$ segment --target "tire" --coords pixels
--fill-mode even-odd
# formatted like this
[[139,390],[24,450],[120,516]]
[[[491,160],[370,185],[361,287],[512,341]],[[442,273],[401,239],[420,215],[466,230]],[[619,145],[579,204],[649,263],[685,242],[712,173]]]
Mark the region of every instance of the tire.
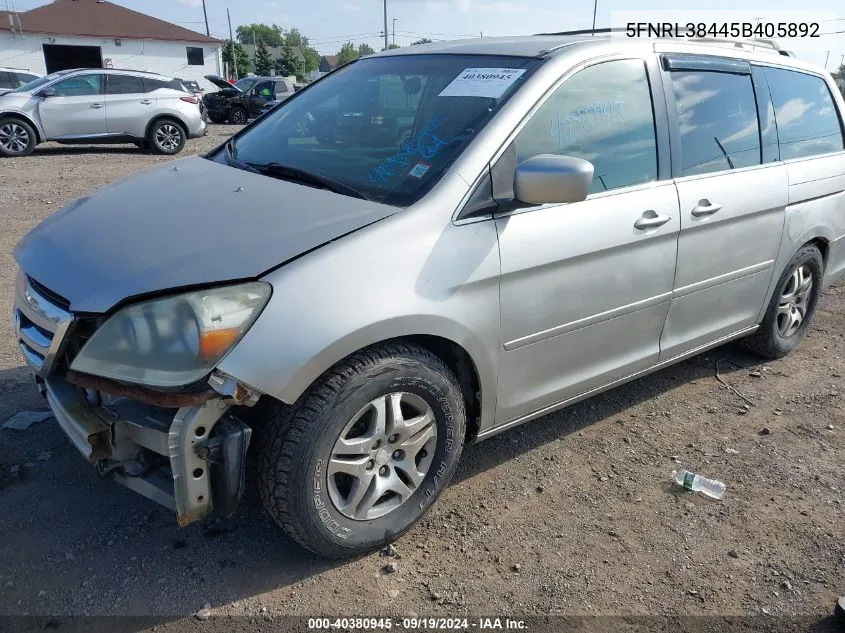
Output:
[[174,155],[179,153],[184,147],[186,140],[186,133],[182,126],[172,119],[165,118],[154,122],[149,131],[147,141],[154,153],[166,155]]
[[[783,358],[798,346],[805,336],[815,311],[820,292],[824,269],[824,263],[820,251],[814,246],[805,246],[800,249],[789,262],[779,280],[764,317],[757,331],[750,337],[742,341],[743,347],[760,356],[771,359]],[[800,322],[795,323],[795,315],[800,316]],[[793,292],[797,285],[799,292]]]
[[[345,558],[377,550],[399,537],[420,519],[453,476],[462,450],[466,424],[465,406],[454,373],[435,354],[414,345],[398,342],[377,345],[360,351],[332,368],[292,406],[276,403],[269,409],[258,445],[257,476],[258,491],[265,509],[293,540],[314,553],[328,558]],[[400,422],[394,425],[391,417],[399,401]],[[387,421],[383,432],[378,429],[378,419]],[[346,473],[350,468],[361,475],[358,479]],[[397,436],[390,435],[392,428],[401,431]],[[413,421],[414,426],[405,427],[402,422]],[[340,473],[332,473],[340,463]]]
[[0,155],[7,157],[20,157],[32,154],[37,144],[37,136],[35,131],[31,125],[26,121],[22,119],[14,117],[5,117],[0,120]]
[[231,124],[240,125],[245,125],[248,121],[248,115],[245,109],[240,107],[233,107],[229,112],[228,119]]

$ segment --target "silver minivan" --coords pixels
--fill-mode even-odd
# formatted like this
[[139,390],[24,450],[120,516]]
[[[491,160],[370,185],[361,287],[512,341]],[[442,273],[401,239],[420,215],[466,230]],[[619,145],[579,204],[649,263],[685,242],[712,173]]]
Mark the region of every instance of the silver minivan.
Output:
[[843,101],[828,73],[766,44],[542,36],[431,44],[389,51],[351,63],[310,86],[209,154],[160,166],[76,200],[30,232],[14,250],[20,268],[14,317],[20,348],[62,429],[99,472],[173,509],[180,525],[234,510],[249,480],[255,482],[268,514],[299,544],[324,556],[343,557],[378,548],[409,530],[449,483],[465,446],[736,338],[766,359],[787,355],[805,337],[822,287],[845,277],[845,154],[843,147]]
[[38,143],[52,141],[68,144],[133,143],[161,154],[175,154],[181,151],[187,139],[202,136],[206,130],[206,124],[201,112],[199,98],[187,92],[179,80],[152,73],[104,69],[82,69],[61,71],[36,79],[0,96],[0,156],[14,157],[30,155]]

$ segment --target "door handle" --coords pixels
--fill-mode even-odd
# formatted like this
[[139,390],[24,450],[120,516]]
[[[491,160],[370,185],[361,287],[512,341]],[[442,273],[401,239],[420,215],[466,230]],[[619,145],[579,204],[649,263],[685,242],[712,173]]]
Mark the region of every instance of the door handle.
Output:
[[140,103],[144,105],[148,105],[152,104],[152,102],[151,100],[145,99],[146,100],[141,100]]
[[671,220],[671,216],[658,214],[652,210],[648,210],[634,223],[634,227],[639,230],[643,230],[660,227]]
[[698,217],[711,215],[719,211],[722,207],[722,205],[715,203],[711,203],[706,198],[699,201],[698,205],[693,208],[691,212],[693,216]]
[[99,109],[105,106],[102,105],[104,104],[98,103],[93,103],[95,104],[91,104],[90,108],[95,109]]

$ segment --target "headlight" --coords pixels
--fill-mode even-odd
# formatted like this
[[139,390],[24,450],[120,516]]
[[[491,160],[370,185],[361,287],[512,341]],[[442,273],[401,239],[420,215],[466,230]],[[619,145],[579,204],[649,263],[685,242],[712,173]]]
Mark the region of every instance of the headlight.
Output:
[[211,371],[218,362],[240,339],[253,323],[269,299],[271,290],[269,284],[257,282],[192,292],[130,305],[113,315],[97,330],[71,364],[72,370],[109,378],[152,386],[171,387],[192,383]]

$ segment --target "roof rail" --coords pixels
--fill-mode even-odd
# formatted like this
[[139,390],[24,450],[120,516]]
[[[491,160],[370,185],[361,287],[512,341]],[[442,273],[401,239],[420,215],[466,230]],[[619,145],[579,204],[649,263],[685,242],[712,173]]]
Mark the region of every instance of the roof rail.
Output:
[[[780,47],[776,41],[769,39],[732,39],[717,37],[711,38],[653,38],[657,39],[665,39],[675,41],[682,41],[755,50],[764,50],[771,51],[784,56],[795,57],[793,53]],[[623,28],[598,28],[536,34],[540,36],[596,35],[608,35],[614,33],[623,33],[627,30]]]
[[685,39],[684,41],[745,49],[758,50],[764,50],[793,58],[795,55],[790,51],[783,49],[776,41],[768,39],[732,39],[717,37],[715,38],[695,38]]

